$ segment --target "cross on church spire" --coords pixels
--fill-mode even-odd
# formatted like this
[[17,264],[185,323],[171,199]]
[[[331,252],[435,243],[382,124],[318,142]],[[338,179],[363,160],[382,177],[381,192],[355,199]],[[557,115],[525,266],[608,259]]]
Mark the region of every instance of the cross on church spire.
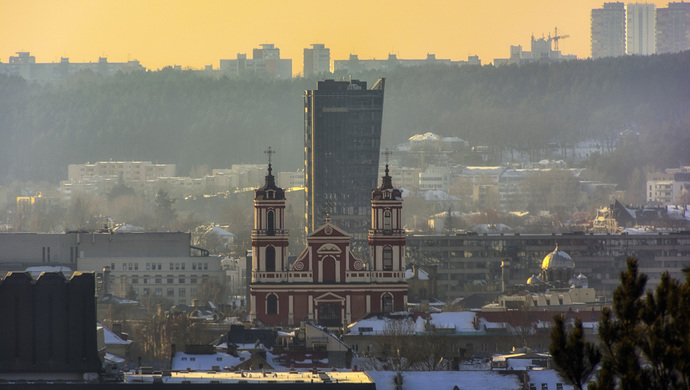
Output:
[[271,163],[272,159],[272,155],[276,153],[270,146],[263,152],[268,155],[268,167],[269,175],[270,175],[272,170]]
[[389,159],[392,154],[392,153],[387,146],[384,152],[381,153],[385,156],[386,165],[385,166],[385,173],[387,177],[389,174]]

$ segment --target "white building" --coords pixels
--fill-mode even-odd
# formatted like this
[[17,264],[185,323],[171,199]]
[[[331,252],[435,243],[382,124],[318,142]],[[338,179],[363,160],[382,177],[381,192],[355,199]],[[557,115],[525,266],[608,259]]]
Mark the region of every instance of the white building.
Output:
[[324,44],[311,44],[312,48],[304,48],[304,53],[303,74],[304,78],[331,73],[330,58],[330,49],[326,48]]
[[221,73],[230,77],[267,76],[280,79],[288,79],[292,78],[292,59],[280,59],[280,49],[276,48],[274,44],[260,44],[261,48],[257,48],[253,49],[253,59],[247,59],[247,55],[238,53],[236,59],[220,59],[220,69]]
[[651,173],[647,175],[647,184],[646,188],[647,202],[652,202],[664,204],[674,204],[681,203],[685,204],[690,197],[690,166],[685,166],[678,169],[668,169],[663,173]]
[[627,6],[627,37],[626,46],[628,55],[648,55],[655,54],[656,50],[656,9],[654,4],[635,4],[629,3]]

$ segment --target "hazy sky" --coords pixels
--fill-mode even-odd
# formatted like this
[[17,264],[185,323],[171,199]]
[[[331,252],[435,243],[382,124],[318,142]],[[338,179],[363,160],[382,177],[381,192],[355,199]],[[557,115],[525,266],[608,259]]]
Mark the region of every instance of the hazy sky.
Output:
[[[484,64],[509,56],[509,46],[519,44],[529,51],[530,36],[553,35],[554,27],[571,37],[560,41],[561,52],[584,58],[590,56],[590,9],[602,7],[602,0],[355,0],[348,1],[274,0],[81,0],[0,0],[0,61],[5,62],[17,51],[30,51],[38,62],[58,62],[61,57],[69,57],[71,62],[89,62],[105,55],[111,63],[137,59],[148,69],[158,69],[168,65],[198,68],[208,65],[219,68],[219,59],[236,58],[236,53],[250,53],[262,43],[273,43],[281,49],[281,58],[293,58],[293,73],[302,72],[302,51],[312,43],[323,43],[331,49],[331,59],[346,59],[351,52],[362,58],[386,58],[389,52],[401,58],[425,58],[427,53],[434,53],[437,57],[463,61],[469,55],[478,55]],[[668,1],[647,1],[664,8]]]

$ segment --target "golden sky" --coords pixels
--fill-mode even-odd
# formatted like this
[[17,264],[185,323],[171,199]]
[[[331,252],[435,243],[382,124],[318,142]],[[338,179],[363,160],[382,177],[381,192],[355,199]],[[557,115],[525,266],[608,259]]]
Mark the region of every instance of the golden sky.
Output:
[[[274,43],[281,51],[281,58],[293,58],[293,74],[302,72],[302,51],[312,43],[324,43],[331,51],[331,60],[346,59],[350,53],[358,54],[360,59],[371,58],[383,59],[391,52],[402,58],[425,58],[428,52],[436,54],[436,58],[464,60],[470,55],[478,55],[484,65],[496,58],[508,58],[510,45],[522,45],[524,50],[529,50],[531,35],[546,36],[558,26],[559,34],[571,35],[559,43],[562,52],[584,58],[590,56],[590,10],[602,7],[602,0],[361,0],[344,1],[320,0],[0,0],[0,61],[5,62],[17,51],[30,51],[38,62],[58,62],[61,57],[69,57],[71,62],[97,61],[99,57],[107,57],[111,63],[137,59],[148,69],[158,69],[168,65],[180,65],[197,69],[210,64],[217,70],[220,59],[236,58],[237,53],[247,53],[250,59],[252,50],[263,43]],[[668,1],[647,1],[664,8]]]

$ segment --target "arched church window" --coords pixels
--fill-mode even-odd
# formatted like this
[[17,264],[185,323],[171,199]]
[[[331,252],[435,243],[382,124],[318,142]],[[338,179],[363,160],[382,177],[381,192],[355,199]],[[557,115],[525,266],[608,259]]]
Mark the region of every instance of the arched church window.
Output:
[[383,314],[384,313],[389,313],[393,311],[393,299],[391,295],[387,294],[382,297],[382,301],[381,305]]
[[267,296],[266,301],[266,314],[278,314],[278,299],[276,295],[272,294]]
[[393,252],[391,246],[387,246],[383,248],[383,270],[387,271],[391,271],[393,268]]
[[273,210],[269,210],[267,213],[267,235],[271,236],[275,235],[275,214]]
[[272,246],[268,246],[266,249],[266,272],[275,272],[276,268],[275,263],[275,248]]
[[389,210],[385,210],[383,216],[383,225],[384,231],[389,234],[392,228],[391,215],[391,211]]

